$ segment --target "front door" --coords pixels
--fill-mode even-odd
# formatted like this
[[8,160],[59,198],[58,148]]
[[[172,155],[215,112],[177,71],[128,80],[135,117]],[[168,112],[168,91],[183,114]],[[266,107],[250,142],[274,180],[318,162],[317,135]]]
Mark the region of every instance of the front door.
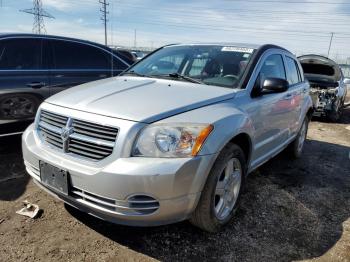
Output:
[[[279,151],[284,142],[288,140],[290,133],[288,122],[290,118],[291,111],[290,107],[291,95],[287,92],[280,93],[276,93],[266,94],[252,98],[247,107],[247,111],[250,115],[255,131],[254,140],[254,147],[251,165],[252,168],[269,159],[270,156]],[[286,73],[282,55],[278,54],[271,54],[265,58],[262,63],[256,81],[262,81],[267,78],[279,78],[286,79]]]

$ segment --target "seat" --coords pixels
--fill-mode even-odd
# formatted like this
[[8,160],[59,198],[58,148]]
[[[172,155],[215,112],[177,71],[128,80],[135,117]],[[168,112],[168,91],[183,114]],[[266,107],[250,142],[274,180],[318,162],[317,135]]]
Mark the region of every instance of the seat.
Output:
[[240,72],[240,69],[238,64],[228,63],[226,64],[224,64],[223,67],[222,75],[224,76],[227,75],[231,75],[238,76]]
[[202,74],[202,76],[209,77],[214,77],[220,74],[221,69],[220,68],[220,64],[215,60],[211,60],[207,62],[207,63],[203,69]]

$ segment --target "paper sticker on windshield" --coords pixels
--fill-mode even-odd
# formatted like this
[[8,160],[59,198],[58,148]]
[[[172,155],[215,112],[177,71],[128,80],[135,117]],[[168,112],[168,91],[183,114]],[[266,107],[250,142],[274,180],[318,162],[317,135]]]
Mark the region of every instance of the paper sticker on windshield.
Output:
[[237,52],[246,53],[253,53],[254,49],[250,48],[238,47],[228,46],[226,46],[222,48],[221,51]]

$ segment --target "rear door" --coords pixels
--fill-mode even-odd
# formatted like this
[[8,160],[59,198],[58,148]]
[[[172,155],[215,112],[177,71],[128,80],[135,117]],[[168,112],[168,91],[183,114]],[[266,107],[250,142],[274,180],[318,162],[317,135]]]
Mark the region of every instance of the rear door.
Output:
[[114,73],[116,65],[111,62],[112,54],[99,47],[81,42],[70,41],[66,40],[51,39],[49,44],[52,52],[52,58],[50,74],[51,78],[51,95],[70,87],[84,83],[112,76]]
[[[49,96],[49,89],[48,85],[49,81],[48,71],[46,66],[43,62],[43,42],[41,38],[7,38],[0,40],[0,124],[6,122],[12,121],[12,123],[6,126],[10,129],[9,132],[16,132],[17,127],[14,127],[13,121],[22,121],[33,119],[38,106],[43,99]],[[24,129],[16,124],[19,129]]]
[[287,75],[287,80],[289,83],[289,88],[285,97],[286,108],[290,111],[290,116],[288,124],[292,134],[294,134],[298,131],[300,124],[299,122],[304,119],[300,119],[301,113],[301,109],[303,102],[304,96],[306,92],[306,85],[303,80],[299,67],[298,62],[293,58],[285,54],[285,60]]

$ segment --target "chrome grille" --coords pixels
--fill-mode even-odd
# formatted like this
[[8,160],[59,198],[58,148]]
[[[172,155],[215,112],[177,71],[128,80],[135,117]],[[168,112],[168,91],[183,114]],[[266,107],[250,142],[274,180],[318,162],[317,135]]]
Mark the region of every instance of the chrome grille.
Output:
[[65,127],[68,120],[68,117],[66,117],[42,110],[40,113],[40,117],[38,129],[40,137],[47,143],[51,145],[60,149],[63,149],[63,141],[61,135],[61,130]]
[[110,127],[85,121],[71,118],[43,110],[40,113],[40,117],[38,127],[39,136],[43,139],[44,142],[59,149],[63,150],[63,152],[72,154],[94,160],[101,160],[108,156],[112,153],[115,143],[116,137],[118,133],[118,128]]

